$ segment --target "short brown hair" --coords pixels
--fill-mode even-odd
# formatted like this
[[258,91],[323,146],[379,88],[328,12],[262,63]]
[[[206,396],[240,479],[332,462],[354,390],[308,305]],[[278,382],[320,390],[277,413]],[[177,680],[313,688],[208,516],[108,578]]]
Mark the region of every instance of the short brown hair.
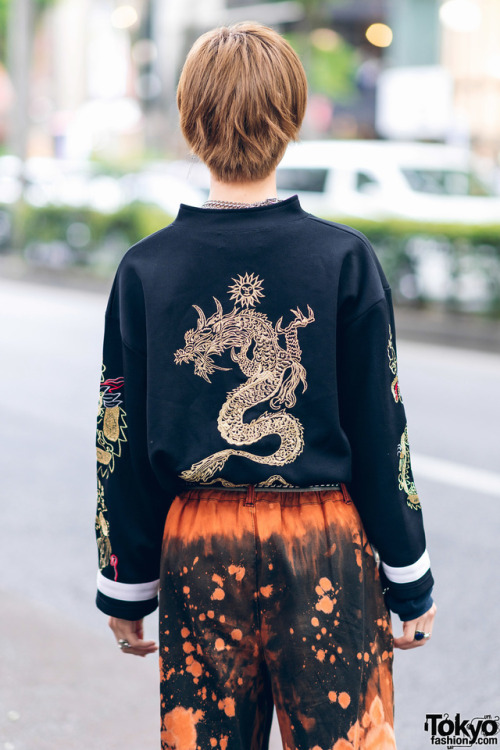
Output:
[[267,177],[280,161],[289,142],[297,139],[307,103],[307,82],[303,67],[296,53],[285,39],[272,29],[254,22],[243,22],[227,27],[217,28],[202,35],[193,45],[184,64],[177,91],[181,130],[192,150],[222,182],[255,180]]

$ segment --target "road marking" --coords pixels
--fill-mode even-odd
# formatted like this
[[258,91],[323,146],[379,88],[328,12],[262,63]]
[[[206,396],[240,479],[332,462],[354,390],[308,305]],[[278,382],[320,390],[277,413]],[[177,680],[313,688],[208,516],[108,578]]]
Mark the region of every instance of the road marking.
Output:
[[423,455],[412,453],[411,460],[414,473],[428,479],[449,485],[462,487],[493,496],[500,496],[500,474],[446,460]]

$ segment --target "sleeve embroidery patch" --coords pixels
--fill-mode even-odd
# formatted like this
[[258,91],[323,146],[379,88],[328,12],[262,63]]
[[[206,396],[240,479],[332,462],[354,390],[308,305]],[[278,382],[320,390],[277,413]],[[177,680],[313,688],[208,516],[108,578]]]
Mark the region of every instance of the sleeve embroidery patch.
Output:
[[398,370],[396,353],[393,344],[393,342],[391,326],[389,326],[389,337],[387,349],[390,370],[394,377],[394,378],[391,384],[391,392],[396,403],[403,402],[402,396],[400,392],[398,376]]
[[107,519],[107,510],[104,494],[104,487],[100,478],[106,479],[114,470],[116,458],[120,457],[122,452],[122,444],[127,441],[126,432],[127,425],[125,420],[126,414],[122,406],[122,393],[124,386],[124,377],[105,379],[104,373],[106,369],[104,364],[102,369],[98,410],[96,448],[98,467],[97,471],[98,477],[97,511],[95,520],[97,543],[99,555],[99,569],[102,570],[110,564],[114,567],[114,579],[117,580],[117,569],[118,559],[112,552],[111,544],[109,536],[109,523]]
[[114,471],[115,465],[115,459],[121,456],[122,446],[127,440],[126,433],[127,424],[125,420],[126,414],[122,406],[122,392],[124,385],[124,377],[104,379],[104,373],[106,368],[103,366],[101,379],[97,423],[97,443],[96,447],[98,466],[98,474],[104,478]]
[[110,564],[112,554],[111,545],[109,538],[109,525],[106,517],[107,511],[104,496],[104,487],[98,478],[97,509],[95,523],[97,540],[97,544],[99,556],[99,569],[102,570]]
[[[194,374],[211,383],[210,376],[217,370],[230,370],[214,363],[212,357],[230,349],[232,361],[239,367],[246,381],[227,394],[227,398],[220,410],[217,425],[221,436],[227,443],[238,446],[249,446],[270,435],[278,435],[282,443],[276,452],[268,456],[257,455],[249,451],[230,448],[215,453],[195,463],[180,474],[187,482],[207,482],[222,469],[231,456],[239,456],[261,464],[281,466],[291,463],[302,453],[304,447],[303,426],[297,418],[286,411],[296,404],[296,388],[302,383],[303,392],[307,389],[306,371],[301,362],[302,353],[298,340],[298,330],[315,321],[313,310],[307,305],[307,316],[299,308],[292,310],[293,320],[283,328],[283,316],[274,325],[265,314],[254,309],[264,295],[262,282],[257,275],[245,273],[233,279],[228,293],[235,307],[225,314],[221,302],[215,298],[216,310],[208,319],[198,305],[193,305],[199,316],[196,328],[185,332],[185,346],[174,353],[175,364],[194,362]],[[274,413],[266,412],[249,422],[244,422],[245,413],[253,407],[268,402]]]
[[407,499],[407,503],[409,507],[415,510],[421,510],[421,506],[412,474],[408,436],[407,425],[406,425],[398,447],[399,463],[399,489],[405,492]]

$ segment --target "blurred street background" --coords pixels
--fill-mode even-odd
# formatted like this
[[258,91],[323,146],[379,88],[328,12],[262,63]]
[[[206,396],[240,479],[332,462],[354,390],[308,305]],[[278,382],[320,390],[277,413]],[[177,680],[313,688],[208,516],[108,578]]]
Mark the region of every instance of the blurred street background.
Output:
[[[0,0],[0,669],[0,750],[154,750],[160,745],[157,657],[141,660],[123,656],[94,604],[96,560],[93,519],[96,505],[94,443],[104,312],[114,270],[129,246],[174,219],[180,201],[199,206],[208,195],[208,173],[189,153],[178,130],[175,90],[183,59],[195,38],[214,26],[250,19],[269,24],[285,35],[303,59],[310,85],[308,108],[300,142],[289,148],[277,173],[280,197],[298,194],[303,206],[315,214],[360,228],[373,244],[391,284],[396,304],[399,371],[407,411],[414,472],[424,512],[439,609],[434,636],[425,648],[395,654],[396,732],[399,750],[424,750],[432,745],[424,726],[426,713],[461,714],[462,719],[500,714],[500,671],[498,663],[500,483],[500,0],[282,0],[256,3],[229,0]],[[147,617],[147,636],[156,638],[156,619]],[[281,748],[278,729],[273,725],[271,750]]]

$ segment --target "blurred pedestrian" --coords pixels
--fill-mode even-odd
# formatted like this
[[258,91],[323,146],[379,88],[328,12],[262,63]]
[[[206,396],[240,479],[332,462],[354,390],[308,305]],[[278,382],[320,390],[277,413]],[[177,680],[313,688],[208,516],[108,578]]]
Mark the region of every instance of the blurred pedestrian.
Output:
[[[159,587],[162,748],[231,750],[267,748],[274,704],[285,748],[324,750],[394,748],[392,667],[393,645],[405,649],[423,646],[431,636],[435,607],[420,504],[412,475],[405,414],[398,380],[394,321],[390,289],[369,241],[356,230],[314,217],[302,210],[297,196],[277,199],[275,170],[289,142],[297,138],[306,107],[307,89],[303,67],[289,44],[272,29],[250,22],[210,31],[196,41],[187,58],[177,90],[181,127],[190,148],[211,169],[211,194],[203,207],[181,205],[174,223],[136,244],[125,256],[117,272],[107,307],[97,442],[98,476],[97,534],[100,560],[97,606],[110,617],[110,625],[123,652],[143,656],[158,650],[155,642],[143,640],[143,618],[156,608]],[[403,635],[393,641],[389,607],[403,619]]]

